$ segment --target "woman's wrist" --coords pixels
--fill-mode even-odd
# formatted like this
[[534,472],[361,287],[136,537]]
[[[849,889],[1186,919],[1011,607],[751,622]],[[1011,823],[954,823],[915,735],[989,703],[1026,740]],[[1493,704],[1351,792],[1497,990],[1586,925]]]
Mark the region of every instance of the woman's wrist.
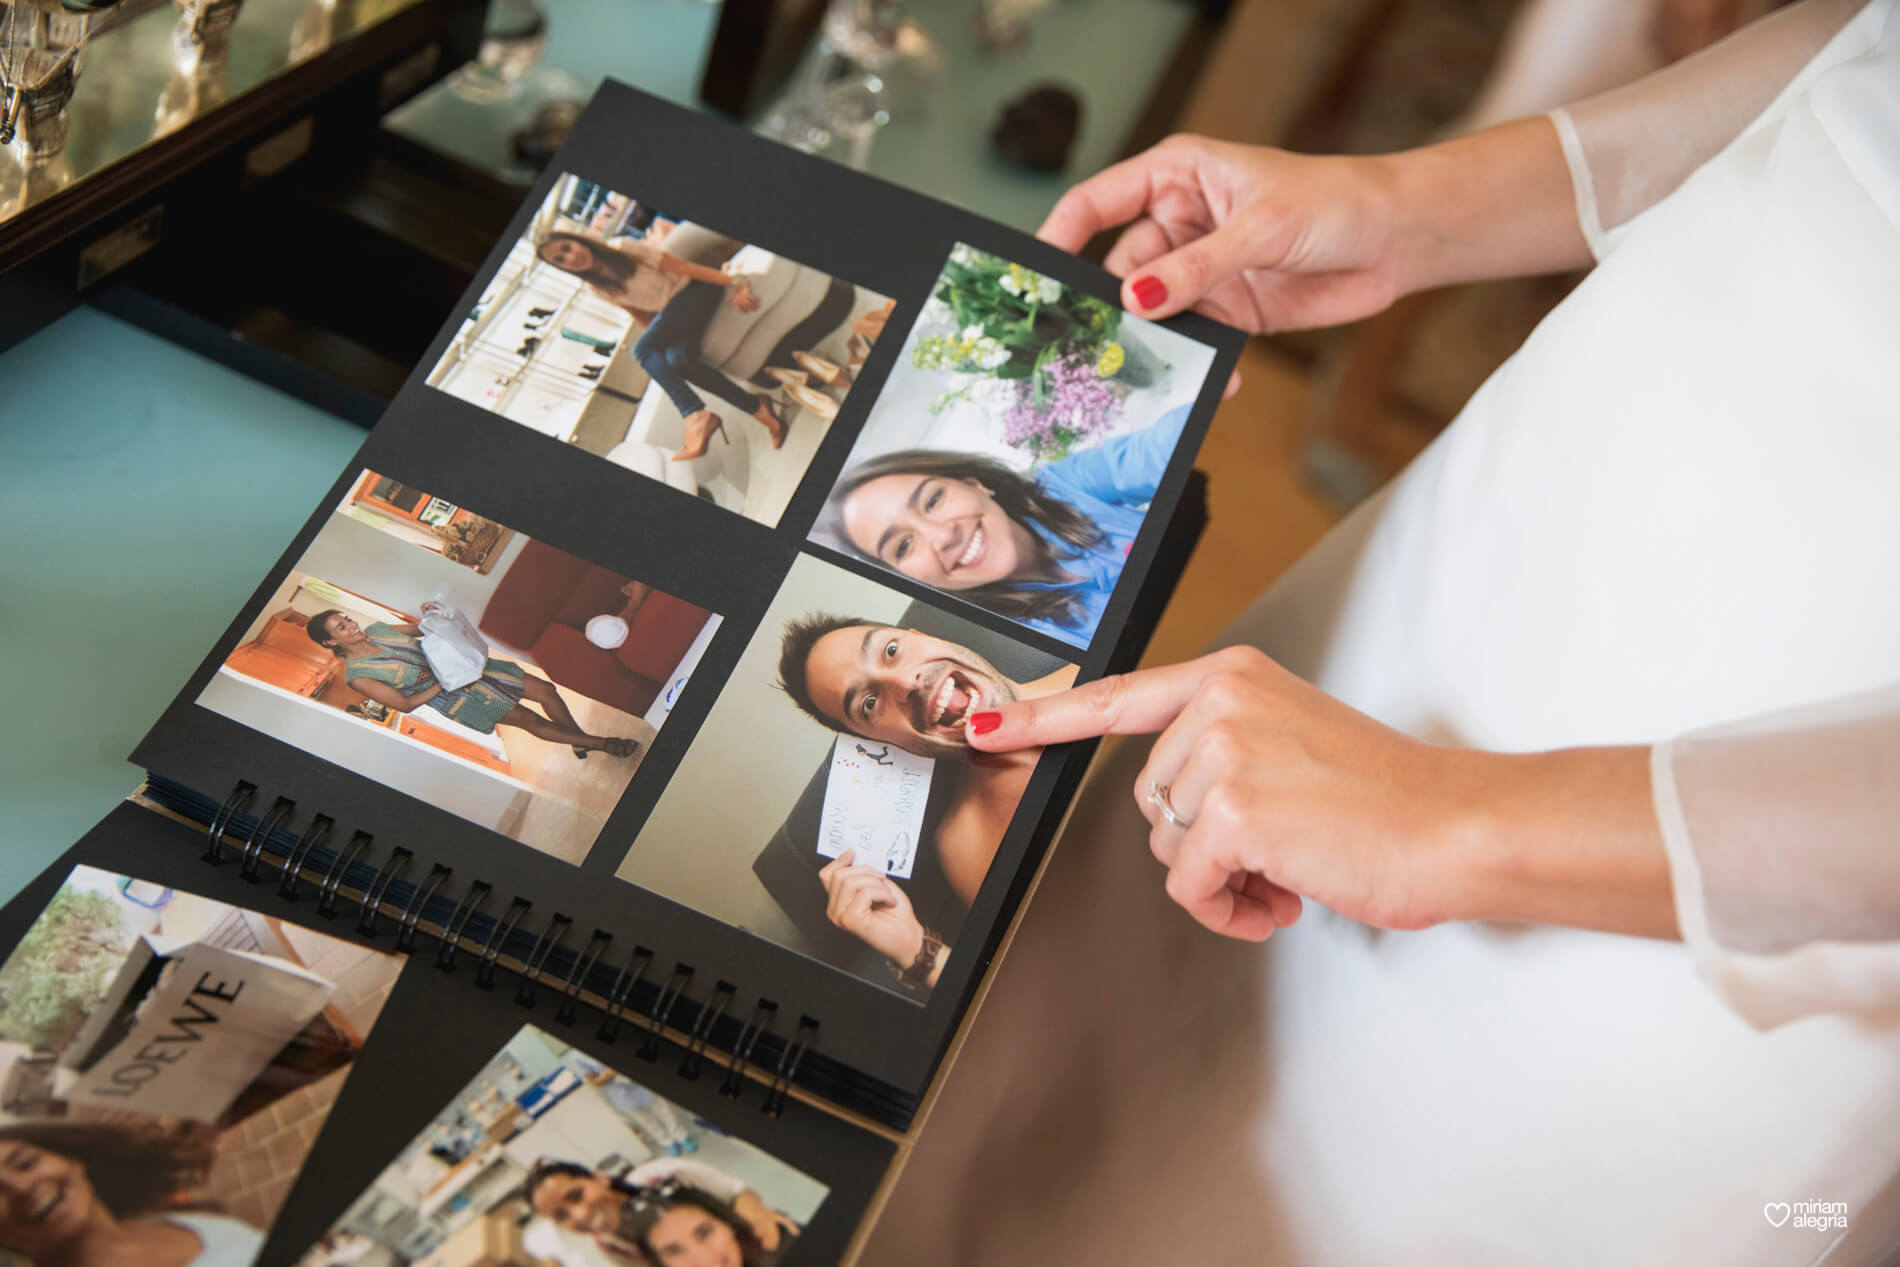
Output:
[[1593,260],[1577,218],[1570,173],[1554,123],[1544,116],[1516,120],[1459,138],[1383,157],[1389,171],[1393,232],[1390,250],[1404,294],[1464,282],[1565,271],[1588,266]]
[[1647,746],[1570,749],[1536,754],[1463,753],[1459,759],[1464,775],[1452,782],[1458,804],[1438,837],[1438,856],[1448,882],[1439,905],[1446,919],[1540,923],[1663,938],[1677,938],[1671,875],[1651,797]]

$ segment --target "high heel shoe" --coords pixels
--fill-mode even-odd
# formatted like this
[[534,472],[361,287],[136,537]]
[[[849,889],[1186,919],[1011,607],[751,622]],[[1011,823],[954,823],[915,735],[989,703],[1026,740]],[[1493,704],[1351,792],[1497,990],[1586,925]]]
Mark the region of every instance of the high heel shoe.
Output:
[[794,384],[804,384],[809,376],[805,370],[791,370],[775,367],[767,367],[765,373],[779,383],[781,387],[787,388]]
[[729,437],[725,435],[722,419],[710,410],[700,410],[685,419],[685,442],[681,449],[671,455],[673,461],[686,461],[702,457],[707,453],[711,437],[716,431],[725,442],[730,443]]
[[825,386],[837,389],[849,388],[853,380],[853,376],[842,367],[808,352],[798,351],[792,353],[796,362],[815,379]]
[[[780,415],[771,399],[761,395],[758,408],[751,416],[766,428],[773,450],[782,447],[789,425],[785,418]],[[808,392],[812,390],[800,383],[786,384],[785,390],[790,394],[801,391]]]
[[793,384],[786,387],[786,393],[793,401],[828,422],[836,418],[840,406],[837,400],[804,384]]

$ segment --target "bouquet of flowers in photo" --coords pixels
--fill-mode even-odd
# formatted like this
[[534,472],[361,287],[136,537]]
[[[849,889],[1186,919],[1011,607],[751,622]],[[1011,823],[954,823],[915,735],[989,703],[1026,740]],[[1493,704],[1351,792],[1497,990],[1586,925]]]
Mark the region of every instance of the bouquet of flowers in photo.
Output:
[[1129,385],[1127,347],[1118,338],[1123,313],[1117,306],[1079,293],[1051,278],[964,245],[956,246],[923,315],[926,322],[954,329],[954,333],[918,338],[911,357],[917,368],[948,370],[977,376],[976,381],[943,394],[932,411],[979,394],[1002,418],[1005,441],[1044,460],[1063,456],[1080,443],[1112,428]]

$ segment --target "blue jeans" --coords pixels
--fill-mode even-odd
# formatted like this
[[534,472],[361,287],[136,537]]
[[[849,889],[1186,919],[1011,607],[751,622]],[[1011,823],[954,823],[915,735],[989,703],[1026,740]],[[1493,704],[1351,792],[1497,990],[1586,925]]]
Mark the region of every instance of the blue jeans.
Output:
[[722,373],[705,364],[699,357],[699,343],[728,293],[726,287],[710,282],[692,281],[681,290],[662,309],[633,347],[634,358],[673,402],[683,416],[706,408],[704,400],[694,389],[694,383],[750,415],[760,406],[758,396],[741,389]]

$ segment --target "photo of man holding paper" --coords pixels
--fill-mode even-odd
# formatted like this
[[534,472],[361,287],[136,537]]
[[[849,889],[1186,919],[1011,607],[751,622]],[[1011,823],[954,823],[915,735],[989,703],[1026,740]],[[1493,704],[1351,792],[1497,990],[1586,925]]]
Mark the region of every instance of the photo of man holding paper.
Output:
[[[797,559],[708,718],[616,874],[627,880],[920,1001],[933,989],[1011,825],[1040,754],[1035,749],[996,756],[976,753],[964,734],[968,716],[1001,703],[1065,690],[1076,678],[1077,666],[813,556]],[[730,754],[739,746],[771,757],[750,764],[743,795],[730,786]]]

